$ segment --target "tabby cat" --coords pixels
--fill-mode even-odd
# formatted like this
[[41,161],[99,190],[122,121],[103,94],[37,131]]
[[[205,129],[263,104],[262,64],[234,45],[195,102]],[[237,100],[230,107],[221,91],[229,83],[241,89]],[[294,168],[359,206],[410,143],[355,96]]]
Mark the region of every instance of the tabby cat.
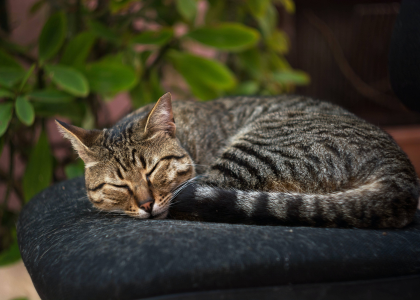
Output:
[[311,226],[376,228],[403,227],[412,221],[419,198],[419,183],[414,169],[406,155],[387,133],[333,104],[296,96],[258,97],[230,97],[207,102],[177,101],[171,104],[171,95],[167,93],[153,106],[149,105],[131,113],[110,129],[86,130],[57,121],[60,131],[69,139],[84,162],[87,194],[93,205],[102,210],[121,211],[136,218],[162,219],[168,216],[179,219],[233,223],[307,225]]

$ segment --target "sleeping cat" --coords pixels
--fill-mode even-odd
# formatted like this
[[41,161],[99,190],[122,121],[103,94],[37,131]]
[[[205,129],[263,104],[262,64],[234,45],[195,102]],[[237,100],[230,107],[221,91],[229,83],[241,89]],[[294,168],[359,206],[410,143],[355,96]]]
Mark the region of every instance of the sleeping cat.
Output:
[[206,102],[178,101],[171,103],[171,95],[167,93],[154,105],[145,106],[130,114],[110,129],[98,130],[86,130],[57,121],[58,127],[71,142],[85,164],[85,175],[87,194],[93,205],[102,210],[122,211],[133,217],[159,219],[170,217],[179,219],[233,223],[305,225],[311,226],[376,228],[403,227],[412,221],[419,198],[419,183],[414,169],[406,155],[387,133],[333,104],[296,96],[258,97],[232,97]]

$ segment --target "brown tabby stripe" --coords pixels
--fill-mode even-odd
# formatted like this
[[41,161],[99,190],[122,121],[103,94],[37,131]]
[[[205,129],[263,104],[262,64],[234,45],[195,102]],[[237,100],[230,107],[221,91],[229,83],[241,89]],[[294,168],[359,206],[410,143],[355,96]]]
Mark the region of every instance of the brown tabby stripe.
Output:
[[143,168],[146,168],[147,165],[145,160],[144,156],[140,154],[139,157],[141,163]]
[[128,185],[119,185],[108,183],[102,183],[97,186],[93,188],[88,188],[89,191],[96,191],[101,189],[106,185],[110,185],[118,188],[122,188],[127,190],[130,194],[134,194]]
[[150,176],[156,169],[158,165],[162,162],[166,160],[173,160],[171,159],[179,160],[185,157],[185,155],[178,156],[174,155],[170,155],[160,158],[160,159],[154,166],[151,171],[149,171],[146,175],[146,176]]
[[[132,165],[136,165],[136,153],[137,151],[134,147],[131,152],[131,161]],[[145,167],[145,165],[142,166]],[[143,159],[144,161],[144,158]]]
[[89,191],[96,191],[102,188],[105,184],[106,183],[102,183],[97,186],[93,188],[88,188]]
[[213,170],[217,170],[219,171],[225,176],[231,177],[240,181],[240,182],[244,182],[244,180],[242,177],[235,173],[230,168],[223,165],[219,163],[214,165],[210,168]]
[[117,170],[117,175],[122,181],[124,178],[119,168]]
[[124,165],[121,161],[117,156],[114,156],[114,158],[116,161],[122,168],[126,173],[127,171],[126,165],[125,167]]
[[184,171],[177,171],[177,175],[180,176],[184,176],[193,172],[191,171],[193,170],[191,166],[190,168]]
[[167,160],[173,160],[171,159],[179,160],[185,157],[187,155],[179,155],[181,156],[173,155],[167,155],[169,156],[165,156],[161,158],[160,157],[160,161]]
[[227,152],[225,152],[221,157],[222,161],[224,160],[237,165],[237,166],[245,168],[247,172],[248,172],[256,177],[259,182],[262,182],[265,178],[259,174],[260,172],[256,165],[250,162],[245,159],[240,158],[240,156],[233,153]]

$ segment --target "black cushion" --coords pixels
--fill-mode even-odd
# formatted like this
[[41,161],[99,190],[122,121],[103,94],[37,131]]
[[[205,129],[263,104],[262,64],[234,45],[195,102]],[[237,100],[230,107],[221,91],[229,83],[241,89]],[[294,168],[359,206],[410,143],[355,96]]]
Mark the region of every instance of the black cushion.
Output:
[[217,290],[218,298],[233,299],[223,295],[223,290],[255,288],[267,287],[260,290],[283,294],[281,288],[301,284],[313,284],[369,280],[407,276],[420,285],[420,212],[417,213],[415,222],[404,229],[393,230],[331,229],[324,228],[238,225],[192,222],[173,220],[140,220],[112,213],[100,212],[92,207],[85,195],[84,178],[78,178],[55,185],[45,190],[32,199],[23,209],[18,222],[18,238],[22,257],[40,297],[45,300],[68,299],[131,299]]

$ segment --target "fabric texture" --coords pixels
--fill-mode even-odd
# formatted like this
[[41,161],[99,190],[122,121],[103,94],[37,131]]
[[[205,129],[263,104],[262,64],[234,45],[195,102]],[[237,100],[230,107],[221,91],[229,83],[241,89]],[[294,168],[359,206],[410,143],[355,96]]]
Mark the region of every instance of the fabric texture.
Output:
[[204,291],[268,287],[367,280],[420,274],[420,212],[417,213],[415,222],[404,229],[378,230],[316,228],[306,227],[233,225],[229,224],[193,222],[173,220],[141,220],[113,213],[101,212],[92,207],[85,194],[84,178],[78,178],[55,185],[45,190],[32,199],[24,208],[17,224],[19,244],[22,257],[40,297],[45,300],[62,299],[134,299]]

